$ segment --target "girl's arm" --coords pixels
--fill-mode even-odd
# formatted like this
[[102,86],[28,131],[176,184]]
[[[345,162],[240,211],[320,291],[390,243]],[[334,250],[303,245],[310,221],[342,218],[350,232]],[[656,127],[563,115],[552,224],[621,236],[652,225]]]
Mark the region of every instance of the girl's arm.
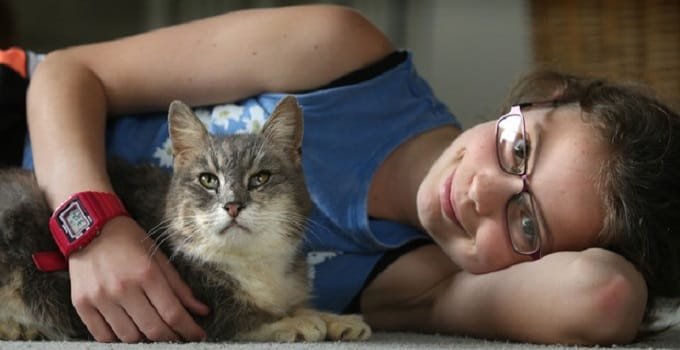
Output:
[[[494,338],[543,343],[586,344],[604,344],[629,343],[636,335],[644,313],[647,295],[646,285],[640,273],[623,258],[606,250],[595,248],[580,252],[563,252],[550,254],[537,261],[517,264],[497,272],[475,275],[450,269],[450,262],[436,246],[427,246],[410,253],[399,259],[379,276],[366,290],[362,298],[362,308],[369,323],[379,329],[406,329],[432,332],[457,333]],[[386,294],[392,297],[386,301]]]
[[[394,49],[385,36],[353,10],[331,6],[302,6],[289,8],[240,11],[109,42],[76,47],[50,53],[34,73],[28,92],[27,112],[37,179],[51,207],[57,206],[71,194],[82,191],[113,191],[105,170],[104,129],[107,115],[148,110],[165,110],[172,99],[181,99],[193,105],[231,101],[265,91],[291,91],[313,88],[379,59]],[[122,216],[106,224],[101,235],[82,251],[71,256],[69,260],[73,302],[80,316],[98,341],[114,341],[200,339],[204,334],[187,311],[204,314],[208,309],[195,299],[164,256],[156,254],[149,260],[149,240],[144,240],[145,233],[133,220]]]

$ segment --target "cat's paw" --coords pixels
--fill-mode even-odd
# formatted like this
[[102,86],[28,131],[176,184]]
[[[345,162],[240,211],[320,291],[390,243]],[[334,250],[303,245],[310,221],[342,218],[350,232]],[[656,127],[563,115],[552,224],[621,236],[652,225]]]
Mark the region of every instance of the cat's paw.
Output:
[[320,311],[313,309],[302,308],[295,311],[295,315],[316,316],[322,319],[326,326],[326,340],[342,341],[365,340],[371,336],[372,332],[370,326],[364,321],[362,316],[356,314],[346,315],[342,315],[328,312]]
[[310,342],[321,341],[326,338],[327,330],[326,322],[317,316],[305,315],[285,318],[281,320],[274,334],[274,340],[278,342],[296,342],[303,341]]
[[238,335],[234,338],[237,340],[261,342],[312,342],[325,340],[327,331],[326,323],[323,319],[316,315],[295,315],[297,316],[286,317],[275,322],[263,325],[252,331]]
[[354,340],[366,340],[371,336],[372,332],[370,326],[364,322],[363,317],[359,315],[340,315],[325,313],[321,317],[326,322],[327,332],[326,339],[331,340],[351,341]]
[[0,323],[0,339],[5,340],[37,340],[42,338],[41,333],[36,329],[24,326],[18,323],[13,321],[6,320],[1,322]]

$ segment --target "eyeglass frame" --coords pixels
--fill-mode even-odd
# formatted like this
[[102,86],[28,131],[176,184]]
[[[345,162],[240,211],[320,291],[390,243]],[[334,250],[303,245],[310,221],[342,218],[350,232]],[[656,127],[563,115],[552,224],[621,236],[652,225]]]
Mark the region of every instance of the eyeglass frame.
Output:
[[535,201],[534,196],[530,189],[528,181],[528,157],[525,153],[525,164],[521,172],[518,173],[507,170],[501,162],[499,130],[501,122],[511,116],[516,115],[520,117],[521,123],[521,136],[526,145],[526,126],[525,117],[522,112],[522,109],[530,107],[556,107],[565,102],[558,100],[548,100],[550,101],[526,102],[512,105],[509,112],[500,116],[497,120],[495,130],[495,141],[497,161],[500,169],[507,174],[519,176],[522,181],[522,189],[510,197],[506,203],[505,208],[505,228],[513,249],[518,254],[528,256],[533,260],[539,260],[542,256],[541,252],[542,238],[539,232],[538,243],[535,250],[528,252],[520,252],[516,247],[510,229],[509,212],[511,203],[525,193],[529,196],[532,212],[537,218],[535,211]]

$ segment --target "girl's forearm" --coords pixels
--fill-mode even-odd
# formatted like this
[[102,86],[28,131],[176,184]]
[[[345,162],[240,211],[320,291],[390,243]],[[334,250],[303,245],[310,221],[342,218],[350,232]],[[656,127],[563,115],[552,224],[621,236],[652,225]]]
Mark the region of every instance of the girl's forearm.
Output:
[[27,99],[27,116],[33,151],[35,170],[38,181],[52,209],[73,193],[86,190],[111,191],[111,186],[105,171],[104,130],[106,110],[106,98],[102,87],[96,76],[85,67],[69,60],[58,53],[49,55],[38,67],[30,84]]

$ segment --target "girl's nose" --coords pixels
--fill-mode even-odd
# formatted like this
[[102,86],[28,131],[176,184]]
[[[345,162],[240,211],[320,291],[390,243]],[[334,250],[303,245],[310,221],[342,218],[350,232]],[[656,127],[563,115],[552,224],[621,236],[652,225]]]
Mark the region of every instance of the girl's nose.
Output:
[[522,189],[522,182],[521,177],[500,172],[480,172],[473,177],[469,192],[469,197],[474,203],[477,214],[481,216],[489,216],[496,210],[504,210],[509,199],[515,194],[519,193]]

